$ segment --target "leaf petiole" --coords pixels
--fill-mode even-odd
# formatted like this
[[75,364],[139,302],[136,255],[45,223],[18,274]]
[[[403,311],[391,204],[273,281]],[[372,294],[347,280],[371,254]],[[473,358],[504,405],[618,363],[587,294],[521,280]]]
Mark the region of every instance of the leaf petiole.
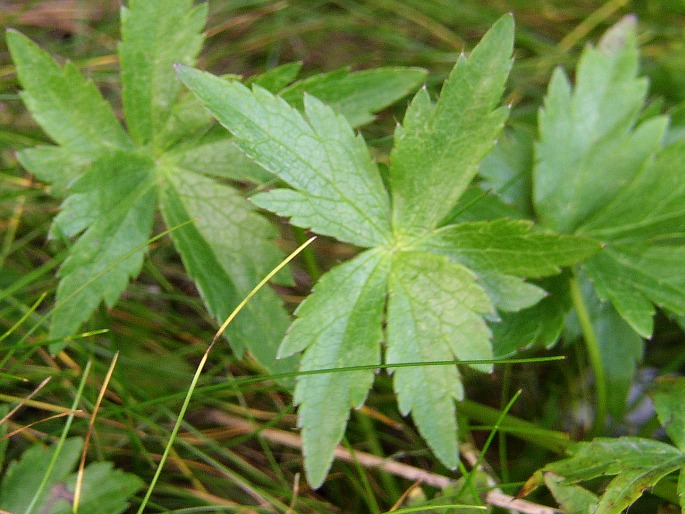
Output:
[[569,290],[573,305],[587,350],[589,360],[594,376],[596,410],[593,425],[588,435],[593,437],[603,433],[607,415],[607,399],[606,376],[599,345],[598,339],[592,324],[588,310],[579,285],[577,276],[574,273],[569,282]]

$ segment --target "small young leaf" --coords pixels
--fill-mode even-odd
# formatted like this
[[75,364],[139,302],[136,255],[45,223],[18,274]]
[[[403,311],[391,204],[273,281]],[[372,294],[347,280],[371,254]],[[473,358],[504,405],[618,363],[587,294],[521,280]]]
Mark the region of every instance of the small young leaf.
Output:
[[536,283],[547,292],[547,296],[533,306],[517,312],[505,312],[500,314],[500,320],[491,325],[493,333],[493,352],[497,358],[507,357],[529,347],[534,343],[544,348],[549,348],[557,342],[565,325],[565,318],[572,305],[568,292],[568,284],[569,278],[566,273],[544,279]]
[[304,93],[314,96],[344,116],[352,127],[357,127],[373,121],[374,113],[388,106],[417,88],[426,77],[426,71],[419,68],[388,67],[352,72],[346,68],[310,77],[294,83],[280,92],[280,96],[296,107],[303,108]]
[[130,139],[119,123],[111,109],[92,82],[83,78],[72,63],[68,63],[62,68],[44,51],[24,35],[11,30],[7,34],[7,43],[17,70],[18,77],[24,89],[20,96],[34,117],[50,137],[59,144],[77,153],[98,153],[131,147]]
[[546,296],[546,292],[539,287],[519,277],[497,273],[490,273],[479,271],[479,276],[483,286],[498,311],[513,312],[528,308],[536,304]]
[[504,16],[497,21],[468,57],[461,56],[445,84],[435,108],[429,106],[427,93],[420,92],[409,107],[404,124],[396,133],[390,172],[390,180],[393,198],[393,219],[396,227],[409,233],[434,228],[449,212],[476,174],[479,163],[492,148],[508,114],[508,108],[495,108],[501,97],[511,64],[514,25],[512,16]]
[[201,134],[188,137],[183,141],[168,150],[165,155],[173,166],[179,169],[184,173],[188,172],[236,181],[247,181],[257,184],[263,184],[277,180],[274,176],[245,155],[236,144],[235,139],[230,136],[223,127],[217,126]]
[[[298,318],[291,327],[279,351],[279,355],[286,356],[305,350],[300,369],[304,371],[338,369],[351,366],[380,364],[380,344],[383,336],[381,327],[390,262],[386,254],[380,250],[369,250],[330,271],[316,285],[313,292],[297,309]],[[298,376],[294,400],[300,407],[298,424],[302,429],[305,459],[308,482],[315,488],[321,485],[332,462],[334,447],[342,438],[349,415],[350,406],[361,407],[373,382],[373,370],[359,370]]]
[[368,247],[382,244],[390,236],[389,199],[376,166],[372,160],[362,139],[355,136],[345,119],[313,97],[308,96],[305,100],[306,119],[283,100],[256,86],[252,91],[237,82],[229,81],[187,67],[178,67],[181,78],[223,125],[237,137],[239,147],[259,164],[292,186],[295,190],[277,190],[252,197],[256,204],[293,218],[293,223],[356,245]]
[[259,75],[250,78],[245,81],[245,85],[250,85],[255,84],[275,94],[279,92],[294,80],[299,73],[302,66],[302,62],[294,62],[284,64],[269,70]]
[[[490,332],[482,316],[494,312],[492,303],[472,272],[458,264],[451,262],[445,257],[423,252],[401,252],[394,257],[389,282],[389,293],[386,364],[413,362],[492,359]],[[463,399],[463,391],[458,371],[453,364],[443,366],[391,368],[400,411],[406,416],[410,411],[420,432],[445,466],[455,469],[458,459],[456,418],[454,401]],[[473,366],[486,372],[491,369],[490,363]]]
[[122,41],[119,48],[124,110],[128,128],[134,140],[140,145],[152,143],[161,135],[181,86],[175,75],[172,65],[176,62],[192,65],[204,39],[200,32],[205,23],[207,4],[201,4],[192,9],[193,0],[166,0],[162,1],[132,0],[121,10],[122,32]]
[[563,477],[547,471],[544,475],[544,481],[552,494],[564,512],[569,512],[587,514],[593,513],[599,501],[599,497],[580,486],[565,484]]

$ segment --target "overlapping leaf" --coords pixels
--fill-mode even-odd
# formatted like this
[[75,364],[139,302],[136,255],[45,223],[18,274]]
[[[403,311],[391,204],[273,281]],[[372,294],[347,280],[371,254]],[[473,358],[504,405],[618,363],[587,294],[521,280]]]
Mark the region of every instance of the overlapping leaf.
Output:
[[[22,97],[38,121],[59,146],[26,149],[19,158],[27,168],[52,185],[52,193],[65,199],[51,230],[52,238],[78,238],[62,268],[50,334],[56,338],[72,335],[101,302],[113,306],[131,278],[139,272],[158,199],[173,240],[212,315],[221,321],[284,256],[271,242],[279,234],[235,189],[210,177],[264,183],[273,175],[243,156],[228,133],[217,126],[193,95],[179,96],[182,86],[173,69],[173,63],[192,64],[200,49],[207,8],[204,4],[194,7],[191,0],[132,0],[122,11],[122,41],[119,48],[126,132],[94,85],[82,77],[71,63],[61,67],[47,54],[19,33],[8,32],[8,41],[23,88]],[[341,112],[360,121],[369,120],[372,113],[407,93],[426,74],[421,70],[396,68],[373,74],[342,73],[297,83],[287,93],[294,102],[300,101],[305,90],[315,86],[339,102]],[[275,352],[290,321],[276,294],[267,287],[255,297],[225,332],[238,355],[247,348],[261,364],[275,371],[292,371],[295,359],[275,360]],[[297,76],[299,65],[286,65],[253,80],[280,91]],[[374,94],[368,95],[357,88],[372,75],[376,78]],[[275,279],[287,284],[291,278],[285,270]],[[328,120],[335,124],[342,119],[339,115]],[[364,146],[357,143],[357,151],[366,152]],[[344,83],[336,90],[337,79]]]
[[[73,247],[59,271],[60,281],[57,292],[56,305],[52,315],[51,338],[57,339],[72,335],[97,307],[103,299],[109,307],[114,305],[132,277],[139,273],[152,226],[155,202],[152,173],[149,160],[145,158],[137,158],[131,154],[116,153],[97,159],[91,170],[76,183],[74,194],[65,201],[65,209],[62,214],[71,215],[68,236],[85,230]],[[62,219],[55,219],[55,226],[62,228],[67,222]]]
[[552,80],[540,119],[540,140],[537,147],[534,175],[534,196],[536,212],[544,224],[558,231],[586,236],[601,241],[605,249],[583,264],[584,270],[593,282],[601,299],[610,300],[621,316],[643,337],[649,337],[653,329],[654,303],[681,315],[685,310],[685,276],[680,272],[685,254],[685,181],[682,174],[685,145],[677,142],[661,150],[667,123],[664,117],[653,117],[637,123],[646,93],[646,81],[637,77],[637,49],[635,43],[634,20],[628,18],[608,32],[597,49],[589,48],[584,52],[578,68],[576,86],[574,92],[559,69]]
[[600,297],[610,300],[619,312],[641,336],[650,337],[653,329],[653,303],[679,314],[685,313],[685,275],[682,264],[685,260],[685,181],[683,177],[683,163],[685,159],[685,143],[675,143],[658,154],[654,161],[647,162],[639,173],[616,197],[610,204],[578,231],[607,243],[606,249],[585,264],[585,271],[595,283]]
[[179,68],[180,76],[218,120],[233,133],[243,151],[259,164],[292,186],[294,190],[279,189],[252,197],[256,204],[291,218],[294,223],[360,246],[372,246],[382,244],[390,234],[389,199],[377,169],[362,139],[355,135],[346,120],[313,97],[307,96],[305,100],[306,118],[280,98],[256,86],[251,90],[236,81],[229,82],[215,76],[189,68]]
[[92,82],[85,80],[73,64],[68,63],[62,68],[45,52],[34,43],[20,33],[10,30],[7,34],[7,41],[19,78],[24,90],[21,94],[22,99],[40,125],[53,140],[70,151],[76,153],[88,152],[97,155],[106,151],[131,147],[130,139],[117,120],[112,110]]
[[647,91],[647,81],[637,77],[638,53],[635,41],[635,20],[629,17],[605,35],[598,48],[588,47],[581,56],[576,75],[576,86],[574,91],[561,68],[554,71],[539,119],[540,138],[536,146],[536,165],[534,171],[534,201],[538,217],[548,227],[563,233],[571,233],[598,209],[604,206],[639,170],[643,162],[659,148],[665,125],[663,121],[652,121],[636,127],[637,119]]
[[[252,197],[256,204],[290,218],[292,223],[370,250],[328,272],[297,311],[297,318],[281,346],[281,356],[304,351],[301,369],[308,372],[379,364],[385,294],[389,294],[386,315],[387,364],[445,361],[450,364],[437,368],[393,366],[395,386],[402,414],[412,414],[422,435],[444,464],[453,468],[457,463],[457,433],[454,401],[462,396],[459,373],[451,361],[491,359],[490,331],[483,316],[495,316],[495,307],[514,310],[531,305],[545,294],[540,288],[525,283],[522,277],[551,274],[598,249],[594,241],[532,233],[530,224],[504,221],[439,227],[473,177],[481,159],[494,143],[508,110],[497,107],[510,66],[513,31],[513,18],[505,15],[488,33],[468,58],[461,56],[436,105],[422,89],[411,103],[402,126],[397,128],[391,167],[389,194],[362,139],[353,133],[348,121],[313,96],[304,96],[304,116],[281,99],[257,86],[251,88],[185,67],[178,68],[181,78],[237,140],[237,144],[253,159],[293,189],[281,188]],[[350,406],[361,406],[374,377],[369,371],[351,370],[300,376],[295,393],[303,435],[308,479],[313,486],[321,485],[331,462],[334,447],[342,438]],[[476,367],[489,371],[490,363]]]

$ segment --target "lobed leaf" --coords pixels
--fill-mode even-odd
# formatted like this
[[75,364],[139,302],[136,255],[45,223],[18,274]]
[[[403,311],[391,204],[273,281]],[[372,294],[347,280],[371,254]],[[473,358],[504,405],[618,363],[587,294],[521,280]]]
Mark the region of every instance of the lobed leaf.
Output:
[[508,109],[496,107],[502,95],[511,64],[514,25],[512,16],[507,15],[497,21],[467,58],[462,55],[446,81],[437,104],[433,107],[426,92],[420,90],[410,105],[405,116],[404,124],[397,129],[389,174],[393,201],[393,222],[396,229],[410,233],[435,228],[449,212],[476,174],[480,161],[491,150],[508,114]]
[[156,147],[160,146],[158,139],[170,115],[172,106],[182,88],[172,66],[175,62],[192,65],[203,43],[202,31],[207,13],[207,4],[201,4],[193,8],[193,0],[168,0],[162,1],[132,0],[121,10],[122,36],[119,51],[123,91],[122,96],[125,115],[129,132],[138,145],[152,144]]
[[256,204],[292,218],[294,224],[310,228],[319,233],[361,246],[376,246],[387,240],[390,234],[389,199],[375,164],[371,159],[363,140],[355,135],[344,118],[311,96],[305,98],[306,119],[283,100],[256,86],[251,91],[235,81],[227,81],[206,73],[186,67],[178,67],[181,78],[221,123],[236,136],[240,148],[260,165],[289,184],[294,190],[277,190],[252,197]]
[[582,54],[576,73],[576,86],[574,91],[560,68],[554,72],[542,110],[539,115],[539,140],[536,146],[536,164],[534,170],[534,201],[537,214],[544,225],[561,233],[570,233],[615,197],[619,190],[636,175],[644,161],[660,148],[666,126],[665,120],[657,118],[636,126],[638,115],[647,94],[647,80],[638,76],[638,54],[635,38],[635,19],[627,18],[608,32],[603,41],[613,41],[612,45],[600,43],[600,48],[587,47]]
[[[312,293],[295,311],[298,317],[289,330],[278,353],[283,357],[305,350],[300,367],[300,371],[337,370],[352,366],[380,364],[380,344],[383,338],[382,329],[383,314],[390,261],[382,250],[370,250],[333,269],[323,276]],[[332,462],[334,447],[342,439],[348,418],[350,406],[359,407],[363,404],[373,381],[373,370],[356,370],[298,376],[294,400],[299,406],[298,426],[302,427],[305,461],[308,481],[314,488],[321,485]]]
[[74,65],[68,61],[62,68],[44,51],[28,38],[16,31],[9,30],[6,36],[9,49],[16,68],[18,77],[23,89],[21,96],[25,104],[36,120],[50,137],[59,144],[76,153],[98,153],[131,147],[130,139],[119,123],[110,107],[92,82],[83,78]]
[[[445,257],[423,252],[400,252],[394,256],[388,283],[389,296],[387,320],[387,364],[414,362],[492,359],[489,330],[482,316],[493,312],[493,306],[488,296],[476,280],[476,276],[461,265],[451,262]],[[398,396],[398,405],[403,416],[411,413],[421,434],[444,465],[452,469],[458,464],[457,430],[454,401],[463,399],[463,391],[459,374],[454,364],[445,366],[388,368],[394,376],[394,388]],[[491,363],[472,366],[485,372],[492,369]]]
[[56,339],[72,335],[104,299],[108,306],[114,305],[132,277],[139,273],[153,221],[155,201],[150,163],[148,159],[131,154],[118,153],[104,156],[95,162],[91,171],[82,178],[82,204],[98,210],[84,213],[79,210],[65,209],[60,215],[74,214],[78,219],[75,223],[75,229],[85,229],[84,220],[90,220],[89,226],[74,245],[58,273],[61,279],[57,291],[56,304],[53,310],[50,337]]

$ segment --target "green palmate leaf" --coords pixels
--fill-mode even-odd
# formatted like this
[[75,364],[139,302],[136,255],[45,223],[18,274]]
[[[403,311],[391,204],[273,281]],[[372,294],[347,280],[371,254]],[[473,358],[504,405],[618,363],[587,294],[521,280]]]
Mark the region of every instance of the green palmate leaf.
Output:
[[[586,238],[533,233],[528,222],[499,221],[437,227],[449,213],[456,220],[455,204],[473,177],[481,159],[492,146],[508,110],[496,108],[509,69],[514,25],[509,15],[498,22],[468,58],[460,58],[435,107],[424,89],[416,95],[397,134],[389,180],[396,215],[393,220],[388,192],[363,140],[354,134],[347,120],[313,96],[304,95],[304,115],[273,94],[259,87],[249,88],[187,67],[178,67],[182,80],[235,137],[237,145],[258,163],[291,187],[254,195],[255,204],[291,218],[293,223],[362,247],[370,247],[351,261],[330,270],[296,312],[297,318],[278,351],[283,357],[304,351],[301,370],[312,371],[379,363],[387,291],[389,295],[386,317],[387,364],[441,360],[451,363],[436,369],[395,366],[392,370],[401,413],[412,415],[421,433],[445,466],[456,467],[458,454],[455,403],[463,394],[455,359],[491,360],[490,332],[485,318],[496,319],[495,309],[516,310],[531,306],[546,294],[539,287],[524,282],[523,278],[550,275],[598,250],[598,244]],[[371,371],[351,370],[341,373],[307,374],[299,377],[295,393],[304,440],[305,464],[310,484],[320,486],[331,463],[335,444],[342,438],[351,406],[362,405],[373,379]],[[475,368],[488,371],[492,365],[483,363]]]
[[223,125],[237,137],[240,148],[260,165],[278,176],[296,190],[277,190],[252,197],[256,204],[292,218],[291,222],[360,246],[373,246],[385,242],[390,235],[389,199],[378,171],[362,139],[354,134],[345,119],[311,96],[305,98],[306,119],[283,100],[258,87],[254,87],[252,91],[235,81],[227,81],[191,68],[178,67],[181,78]]
[[[381,250],[368,250],[349,262],[337,267],[323,277],[312,293],[297,309],[298,319],[294,322],[279,351],[283,357],[305,350],[300,370],[338,369],[350,366],[380,364],[380,343],[383,337],[381,326],[390,263],[387,255]],[[314,488],[321,485],[332,462],[334,447],[342,438],[349,415],[350,406],[357,407],[363,405],[374,378],[373,370],[363,370],[298,376],[294,402],[300,405],[298,424],[302,429],[308,481]]]
[[128,3],[128,8],[122,8],[122,41],[119,48],[124,110],[128,128],[134,140],[141,145],[149,144],[157,140],[166,124],[181,87],[172,66],[176,61],[192,65],[204,39],[200,33],[204,25],[207,11],[207,4],[201,4],[192,9],[193,0],[167,0],[163,1],[133,0]]
[[649,118],[636,126],[646,92],[646,83],[637,77],[637,50],[635,45],[634,22],[629,18],[610,30],[598,50],[587,48],[578,67],[576,90],[571,94],[570,86],[560,71],[553,80],[540,119],[540,140],[537,146],[537,163],[534,171],[535,206],[540,219],[548,226],[562,232],[571,232],[601,241],[605,249],[583,263],[583,268],[593,283],[601,300],[610,300],[620,315],[643,337],[649,337],[653,329],[654,304],[679,313],[685,313],[685,276],[680,272],[685,254],[685,183],[682,172],[685,145],[680,141],[660,150],[667,123],[663,117]]
[[632,504],[646,489],[653,486],[664,476],[685,466],[685,455],[672,446],[661,442],[632,437],[616,438],[602,438],[596,439],[589,443],[580,443],[573,448],[571,457],[548,465],[544,469],[560,475],[566,479],[565,483],[573,484],[603,476],[615,476],[608,485],[593,513],[598,514],[619,514]]
[[[160,206],[168,226],[177,226],[194,219],[194,224],[183,226],[172,232],[172,237],[187,270],[196,283],[201,294],[212,315],[222,321],[263,277],[279,264],[283,257],[282,252],[269,241],[276,236],[276,230],[265,219],[254,212],[254,208],[233,189],[196,174],[185,174],[170,168],[167,181],[160,193]],[[247,347],[259,363],[274,372],[293,371],[294,359],[275,360],[277,347],[289,323],[289,319],[275,293],[268,288],[263,288],[229,326],[226,333],[234,350],[240,356]],[[290,281],[289,275],[285,272],[280,275],[280,281],[286,283]]]
[[356,127],[366,124],[373,120],[373,114],[393,103],[418,87],[426,77],[426,71],[419,68],[409,68],[390,67],[352,72],[346,68],[310,77],[292,84],[279,93],[283,98],[298,108],[304,107],[304,93],[311,94],[345,116],[351,126]]
[[[155,201],[154,185],[149,160],[128,154],[113,154],[97,160],[91,171],[80,180],[78,193],[68,198],[61,214],[62,219],[73,216],[71,220],[58,222],[57,226],[68,229],[68,235],[73,235],[88,227],[75,244],[59,272],[61,279],[57,292],[57,302],[52,315],[51,338],[59,338],[71,335],[85,322],[103,299],[108,306],[114,305],[132,277],[139,273],[152,225]],[[79,209],[87,206],[90,210],[85,212]]]
[[[472,272],[460,265],[449,261],[446,257],[423,252],[401,252],[394,257],[389,282],[389,293],[386,364],[427,361],[476,360],[492,359],[490,332],[482,316],[495,312],[492,302]],[[421,433],[444,464],[451,469],[456,467],[458,458],[456,425],[454,401],[463,399],[463,391],[456,366],[446,365],[442,367],[414,367],[390,369],[393,373],[400,411],[405,415],[411,413]],[[485,371],[492,369],[490,364],[475,366]]]
[[396,228],[409,233],[434,228],[448,213],[476,174],[479,163],[492,148],[508,114],[508,108],[495,108],[501,97],[511,64],[511,50],[513,42],[513,17],[504,15],[489,31],[468,57],[461,56],[443,87],[440,100],[433,107],[425,90],[419,92],[410,105],[403,124],[397,128],[390,172],[393,200],[393,218]]
[[[536,165],[534,171],[534,201],[539,218],[547,226],[561,232],[571,232],[597,210],[605,205],[639,170],[643,162],[660,147],[665,128],[664,119],[653,119],[635,127],[647,90],[647,81],[643,78],[637,78],[638,54],[635,42],[635,20],[628,18],[608,32],[597,49],[589,47],[583,51],[576,75],[576,86],[574,92],[561,68],[554,72],[539,120],[540,139],[536,147]],[[614,44],[618,40],[624,44]]]
[[68,63],[62,68],[44,51],[22,34],[9,30],[7,34],[7,43],[17,70],[18,77],[24,89],[20,96],[35,118],[52,139],[69,150],[78,153],[86,152],[99,153],[120,148],[128,148],[131,144],[130,139],[119,123],[111,109],[92,82],[83,78],[72,63]]
[[[70,336],[102,301],[111,307],[141,266],[160,188],[164,214],[172,228],[193,219],[197,226],[185,226],[174,239],[211,312],[222,321],[245,296],[280,260],[283,254],[269,242],[278,234],[236,191],[203,176],[268,179],[271,175],[251,162],[241,174],[236,168],[247,162],[224,131],[212,130],[213,121],[194,96],[177,99],[182,85],[173,71],[172,62],[191,62],[200,47],[206,7],[192,8],[191,0],[135,1],[123,10],[123,41],[120,51],[124,87],[123,98],[127,123],[137,146],[132,143],[96,89],[70,65],[60,68],[48,55],[23,36],[10,32],[7,39],[14,55],[26,102],[49,134],[62,146],[27,149],[19,156],[26,167],[51,184],[54,194],[66,197],[50,231],[53,238],[79,237],[59,273],[60,281],[51,329],[52,338]],[[275,293],[267,289],[261,291],[226,333],[239,355],[247,346],[261,364],[279,371],[293,371],[293,358],[274,364],[276,349],[289,320]],[[280,280],[288,283],[289,277],[283,272]]]

